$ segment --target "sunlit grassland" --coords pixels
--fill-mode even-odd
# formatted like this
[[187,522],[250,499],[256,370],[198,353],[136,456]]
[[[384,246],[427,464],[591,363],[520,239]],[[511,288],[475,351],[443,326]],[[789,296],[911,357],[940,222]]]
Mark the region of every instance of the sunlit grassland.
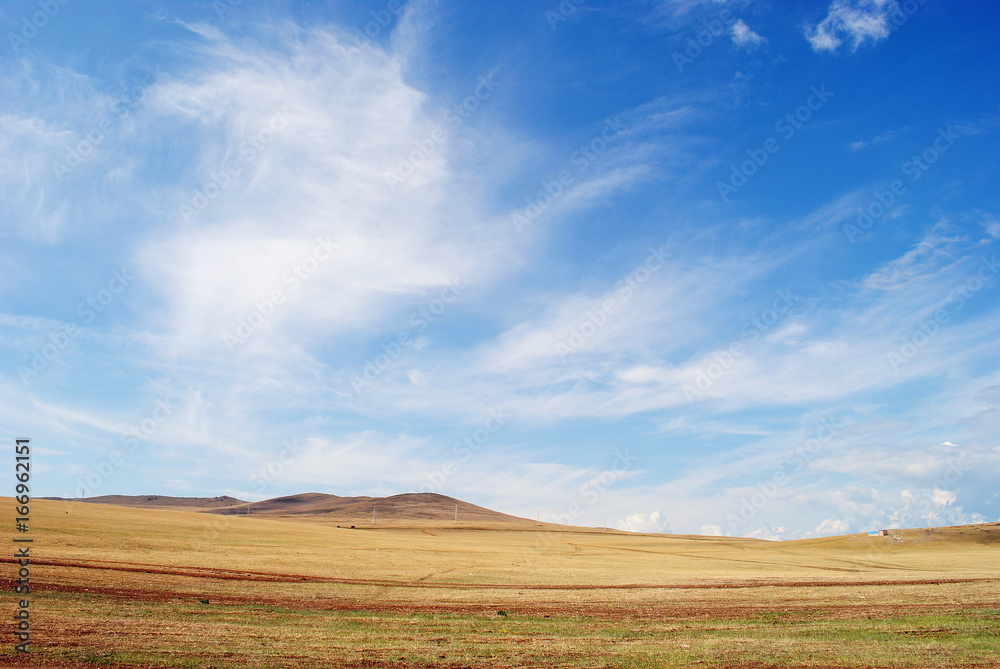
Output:
[[[309,522],[217,517],[194,513],[39,501],[33,503],[33,635],[36,662],[80,661],[103,665],[222,667],[361,666],[589,667],[732,666],[993,666],[1000,653],[1000,535],[993,526],[906,531],[895,538],[857,536],[779,543],[743,539],[638,535],[577,528],[478,528],[451,523],[350,529]],[[7,564],[4,583],[11,601],[13,565]]]

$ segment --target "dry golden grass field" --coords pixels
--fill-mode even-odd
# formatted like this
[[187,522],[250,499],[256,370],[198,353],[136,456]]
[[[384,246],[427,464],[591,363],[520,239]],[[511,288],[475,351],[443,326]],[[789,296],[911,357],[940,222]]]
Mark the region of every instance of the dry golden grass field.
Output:
[[[849,536],[781,543],[744,539],[638,534],[555,526],[488,514],[459,521],[396,515],[372,525],[370,516],[282,512],[272,505],[269,518],[34,499],[32,503],[32,656],[15,655],[10,633],[0,655],[0,666],[64,667],[1000,667],[1000,527],[993,525],[899,531],[888,537]],[[13,550],[2,564],[9,611],[15,608]]]

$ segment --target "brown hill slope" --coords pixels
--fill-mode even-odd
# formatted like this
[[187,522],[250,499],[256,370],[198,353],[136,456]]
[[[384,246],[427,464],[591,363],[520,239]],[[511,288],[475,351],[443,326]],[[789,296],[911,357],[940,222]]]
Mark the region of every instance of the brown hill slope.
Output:
[[[373,508],[379,522],[404,522],[415,521],[454,522],[457,508],[459,521],[463,523],[469,522],[495,524],[534,524],[534,521],[505,514],[437,493],[408,493],[384,497],[370,497],[366,496],[346,497],[320,493],[304,493],[257,502],[250,505],[250,515],[259,518],[299,517],[348,524],[372,524]],[[211,509],[210,513],[233,515],[247,513],[246,505],[240,507]]]
[[[455,523],[456,509],[459,522],[466,526],[470,523],[492,527],[499,525],[507,527],[518,525],[535,526],[534,521],[509,515],[436,493],[408,493],[384,497],[357,496],[345,497],[320,493],[303,493],[256,502],[249,505],[250,516],[261,518],[291,519],[328,524],[371,526],[374,508],[379,526],[391,525],[414,526],[426,523],[436,526]],[[230,496],[208,498],[153,495],[104,495],[81,500],[49,497],[43,499],[80,502],[140,508],[203,512],[227,515],[245,515],[248,510],[247,502]]]

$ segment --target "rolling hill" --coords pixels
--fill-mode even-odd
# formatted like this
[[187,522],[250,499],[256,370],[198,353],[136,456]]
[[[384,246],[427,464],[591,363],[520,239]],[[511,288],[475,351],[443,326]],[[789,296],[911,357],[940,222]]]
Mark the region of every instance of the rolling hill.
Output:
[[[249,505],[250,516],[261,518],[279,518],[284,517],[307,518],[345,524],[372,524],[373,510],[376,523],[406,523],[413,522],[454,523],[456,518],[463,523],[478,523],[510,525],[534,525],[534,521],[509,515],[436,493],[408,493],[384,497],[372,497],[366,496],[344,497],[320,493],[304,493],[255,502]],[[247,506],[237,508],[214,508],[208,512],[228,515],[246,514]]]
[[[73,501],[139,508],[194,511],[226,515],[246,515],[248,511],[252,517],[277,519],[288,518],[361,526],[373,524],[373,511],[378,524],[407,525],[418,523],[446,524],[455,522],[457,509],[457,519],[464,525],[471,523],[493,526],[535,526],[535,521],[509,515],[436,493],[407,493],[384,497],[356,496],[345,497],[321,493],[303,493],[250,503],[228,496],[209,498],[160,496],[156,495],[108,495]],[[63,498],[43,498],[61,501],[70,501]]]

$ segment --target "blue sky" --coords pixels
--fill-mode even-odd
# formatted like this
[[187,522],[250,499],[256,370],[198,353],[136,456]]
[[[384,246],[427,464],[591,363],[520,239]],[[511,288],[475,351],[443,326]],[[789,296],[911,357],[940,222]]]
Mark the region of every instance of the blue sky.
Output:
[[4,4],[0,114],[0,408],[4,437],[33,439],[35,495],[167,494],[271,497],[305,491],[378,495],[429,489],[507,512],[554,521],[649,531],[799,538],[872,529],[1000,520],[1000,368],[998,172],[1000,9],[988,2],[860,0],[772,3],[743,0],[473,3],[109,2],[43,1]]

